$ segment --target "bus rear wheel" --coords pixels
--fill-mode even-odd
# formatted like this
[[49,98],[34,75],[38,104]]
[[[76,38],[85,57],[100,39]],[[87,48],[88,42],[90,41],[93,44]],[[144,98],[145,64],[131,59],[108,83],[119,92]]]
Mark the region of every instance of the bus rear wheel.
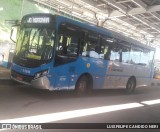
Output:
[[83,94],[87,92],[88,86],[88,81],[86,80],[88,80],[86,76],[83,76],[79,78],[76,85],[75,89],[78,94]]
[[136,80],[134,78],[130,78],[127,83],[126,88],[126,92],[129,94],[133,93],[136,87]]

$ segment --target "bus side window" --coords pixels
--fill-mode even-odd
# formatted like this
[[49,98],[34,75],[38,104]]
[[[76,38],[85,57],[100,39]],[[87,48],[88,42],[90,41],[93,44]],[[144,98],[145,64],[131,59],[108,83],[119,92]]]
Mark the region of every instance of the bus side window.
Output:
[[78,52],[78,45],[80,42],[80,36],[78,31],[77,30],[77,29],[66,26],[64,27],[63,27],[60,29],[59,40],[57,48],[58,52],[57,54],[65,56],[77,56]]
[[60,65],[75,61],[78,55],[78,49],[80,41],[81,35],[79,35],[78,29],[75,28],[71,26],[65,25],[64,27],[63,24],[60,28],[59,34],[58,43],[56,50],[56,54],[55,65]]
[[100,58],[99,53],[99,36],[97,35],[93,35],[89,34],[85,43],[84,44],[82,55],[83,56],[96,58]]
[[132,46],[130,54],[130,63],[133,64],[139,64],[140,62],[141,50],[139,48]]
[[144,49],[142,53],[141,51],[141,62],[140,60],[141,64],[146,65],[148,66],[150,62],[150,51],[145,50]]
[[121,50],[116,44],[111,48],[111,52],[110,59],[112,61],[120,62],[121,60],[121,56],[120,52],[121,54]]
[[122,59],[122,63],[129,63],[130,55],[130,48],[128,47],[123,47],[122,45],[122,55],[121,53]]
[[101,40],[100,53],[100,58],[103,59],[110,60],[111,44],[110,46],[110,44],[107,40],[106,38],[102,38]]

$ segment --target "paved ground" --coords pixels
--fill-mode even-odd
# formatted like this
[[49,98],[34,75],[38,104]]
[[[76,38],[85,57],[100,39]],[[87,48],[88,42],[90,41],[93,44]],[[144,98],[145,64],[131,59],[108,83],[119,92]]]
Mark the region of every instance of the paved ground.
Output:
[[[34,89],[28,86],[22,85],[12,82],[6,81],[6,83],[0,83],[0,122],[3,120],[7,121],[8,119],[12,119],[17,120],[17,118],[29,117],[29,120],[33,120],[39,115],[43,116],[40,120],[45,122],[47,115],[43,114],[50,114],[53,118],[48,122],[59,123],[160,123],[160,87],[144,87],[136,90],[134,94],[128,95],[122,90],[111,90],[95,91],[89,95],[84,95],[78,96],[73,92],[51,92],[43,90]],[[141,105],[134,108],[125,108],[127,109],[121,108],[123,104],[128,105],[132,104]],[[152,105],[145,104],[144,101],[148,101],[150,100],[157,100],[159,103]],[[90,108],[95,108],[91,110],[87,116],[84,116],[83,113],[86,113],[89,108],[90,111]],[[98,115],[96,112],[99,111],[99,107],[103,107],[104,107]],[[79,131],[83,130],[69,130],[66,132],[70,132]],[[61,119],[57,119],[63,114],[58,112],[65,112]],[[118,130],[123,132],[128,131],[134,131],[132,130],[127,130],[121,129],[123,130]],[[64,119],[66,112],[70,112],[65,119]],[[77,112],[74,110],[84,110],[79,112],[81,113],[74,113]],[[116,130],[100,130],[103,131],[118,131]],[[160,130],[145,130],[146,131],[158,131]],[[65,130],[53,130],[59,132]],[[97,130],[88,130],[90,131],[97,132]],[[75,114],[78,116],[76,117],[71,117]],[[116,107],[116,110],[112,109]],[[57,116],[55,114],[56,112]]]
[[1,66],[0,67],[0,81],[4,80],[5,79],[9,79],[10,77],[10,69],[5,68]]

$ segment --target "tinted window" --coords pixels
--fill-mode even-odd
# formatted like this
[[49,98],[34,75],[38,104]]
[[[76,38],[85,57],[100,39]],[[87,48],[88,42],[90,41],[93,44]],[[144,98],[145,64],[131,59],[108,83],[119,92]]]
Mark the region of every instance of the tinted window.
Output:
[[100,51],[100,58],[109,60],[110,58],[110,53],[112,41],[107,41],[110,39],[106,37],[107,38],[102,38],[101,42]]
[[120,61],[121,53],[121,48],[116,44],[114,44],[111,49],[111,53],[110,58],[111,61],[118,61],[119,62]]
[[84,41],[83,53],[82,51],[82,56],[86,56],[95,58],[99,58],[99,54],[100,50],[99,47],[100,49],[99,44],[99,36],[97,35],[93,35],[89,34],[85,42]]
[[60,65],[68,63],[75,61],[78,55],[79,47],[81,40],[81,30],[80,32],[77,28],[67,25],[61,25],[58,37],[58,44],[56,48],[56,52],[55,63],[56,67],[58,65]]
[[129,63],[130,57],[130,48],[122,45],[121,47],[122,51],[121,49],[122,60],[120,60],[124,63]]

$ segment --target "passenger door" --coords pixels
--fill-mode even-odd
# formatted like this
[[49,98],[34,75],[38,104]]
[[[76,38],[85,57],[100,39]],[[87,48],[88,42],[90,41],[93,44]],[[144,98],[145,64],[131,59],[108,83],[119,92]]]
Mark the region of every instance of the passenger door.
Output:
[[59,89],[65,89],[72,88],[70,83],[71,81],[73,82],[72,77],[76,75],[76,61],[78,57],[79,47],[81,40],[81,34],[79,34],[78,29],[75,28],[69,25],[61,25],[61,27],[59,33],[59,37],[58,44],[56,48],[56,52],[54,66],[56,74],[56,80],[55,87]]

